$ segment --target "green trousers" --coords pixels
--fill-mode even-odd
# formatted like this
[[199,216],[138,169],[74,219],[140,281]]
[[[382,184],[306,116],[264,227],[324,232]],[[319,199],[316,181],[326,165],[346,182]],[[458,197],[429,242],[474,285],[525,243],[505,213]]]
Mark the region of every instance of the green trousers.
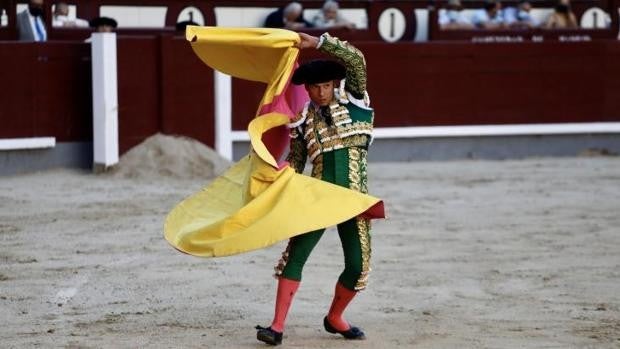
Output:
[[[370,220],[363,218],[355,217],[337,225],[338,232],[344,254],[344,269],[339,278],[339,282],[345,287],[351,290],[360,290],[366,287],[368,275],[370,268],[371,239],[370,234]],[[317,178],[338,185],[362,192],[367,193],[367,175],[366,171],[367,161],[367,150],[360,148],[347,148],[337,150],[319,155],[314,161],[312,175]],[[312,251],[324,233],[325,228],[291,238],[287,247],[276,269],[276,274],[291,280],[301,280],[303,267]]]

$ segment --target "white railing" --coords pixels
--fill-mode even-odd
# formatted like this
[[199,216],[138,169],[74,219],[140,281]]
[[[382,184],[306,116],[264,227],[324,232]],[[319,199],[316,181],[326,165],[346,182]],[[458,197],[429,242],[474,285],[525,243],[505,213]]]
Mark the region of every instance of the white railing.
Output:
[[56,143],[55,137],[31,137],[27,138],[18,138],[0,139],[0,150],[19,150],[38,149],[51,148],[55,147]]

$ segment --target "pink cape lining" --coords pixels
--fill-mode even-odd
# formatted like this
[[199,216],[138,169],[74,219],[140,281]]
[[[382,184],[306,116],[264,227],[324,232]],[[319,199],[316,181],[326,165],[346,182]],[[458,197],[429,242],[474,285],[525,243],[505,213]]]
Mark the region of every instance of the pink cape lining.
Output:
[[[259,115],[262,115],[273,112],[277,112],[288,116],[289,120],[293,120],[298,113],[302,110],[304,106],[310,99],[303,85],[295,85],[291,83],[290,76],[283,93],[276,95],[271,103],[263,105],[259,111]],[[276,160],[278,165],[278,170],[280,170],[288,165],[288,161],[280,160],[290,143],[289,131],[286,125],[282,125],[269,130],[262,135],[262,140],[268,150]],[[293,69],[296,69],[298,65],[296,62]]]

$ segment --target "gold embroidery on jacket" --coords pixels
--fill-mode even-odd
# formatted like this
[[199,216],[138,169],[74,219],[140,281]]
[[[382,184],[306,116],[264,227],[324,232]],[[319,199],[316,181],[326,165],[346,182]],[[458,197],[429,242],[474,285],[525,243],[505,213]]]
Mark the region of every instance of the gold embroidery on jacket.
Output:
[[274,272],[274,277],[276,278],[280,277],[283,273],[285,267],[288,262],[289,258],[289,254],[291,246],[291,242],[290,239],[285,250],[282,254],[277,264],[274,268],[275,274]]
[[313,167],[312,171],[311,176],[318,179],[322,179],[323,167],[323,156],[321,155],[315,158],[313,162]]
[[370,271],[371,271],[370,264],[371,253],[370,220],[358,217],[356,218],[357,228],[358,232],[360,241],[362,257],[362,272],[355,286],[355,290],[359,291],[365,289],[367,285]]
[[359,192],[361,188],[360,185],[361,178],[360,177],[360,153],[358,148],[354,147],[348,149],[349,161],[349,188],[355,191]]
[[363,122],[350,122],[351,118],[347,109],[343,106],[337,105],[331,108],[339,113],[335,119],[336,124],[331,126],[326,123],[324,119],[317,111],[312,108],[308,109],[305,125],[304,137],[310,160],[313,161],[320,154],[338,149],[353,147],[357,147],[364,148],[368,146],[372,132],[373,127],[371,123]]

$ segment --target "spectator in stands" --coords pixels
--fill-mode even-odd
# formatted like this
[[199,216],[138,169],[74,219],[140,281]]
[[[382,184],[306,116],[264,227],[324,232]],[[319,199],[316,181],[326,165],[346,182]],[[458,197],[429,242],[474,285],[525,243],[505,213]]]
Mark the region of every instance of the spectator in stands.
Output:
[[95,32],[113,32],[117,27],[117,21],[112,18],[108,17],[96,17],[90,21],[90,26],[95,29]]
[[326,0],[320,12],[316,14],[312,21],[313,26],[317,28],[329,28],[336,29],[340,28],[353,29],[355,28],[355,24],[349,21],[342,17],[339,13],[339,5],[337,1],[331,0]]
[[532,17],[530,13],[531,9],[531,3],[527,0],[519,0],[517,7],[509,7],[503,10],[503,14],[504,24],[511,28],[521,28],[525,29],[539,27],[539,23]]
[[475,27],[483,29],[502,29],[504,25],[501,9],[501,3],[496,0],[486,0],[484,5],[484,9],[479,10],[475,12],[472,18],[472,22]]
[[566,29],[579,28],[575,14],[571,11],[570,0],[559,0],[556,6],[554,11],[547,20],[544,27],[550,29]]
[[19,13],[16,21],[19,41],[30,41],[43,42],[47,40],[47,33],[43,19],[44,9],[44,4],[43,0],[30,0],[27,9]]
[[73,19],[69,18],[69,5],[65,2],[56,2],[55,6],[52,23],[52,27],[80,27],[85,28],[89,26],[88,21],[81,19],[77,18]]
[[268,15],[265,22],[265,27],[272,28],[284,28],[292,30],[299,30],[299,29],[312,27],[312,24],[307,21],[303,18],[303,8],[301,4],[297,2],[291,2],[286,6],[275,11]]
[[445,9],[441,10],[440,9],[438,21],[441,29],[472,29],[473,25],[465,15],[464,15],[462,10],[463,8],[460,0],[449,0],[447,5]]

